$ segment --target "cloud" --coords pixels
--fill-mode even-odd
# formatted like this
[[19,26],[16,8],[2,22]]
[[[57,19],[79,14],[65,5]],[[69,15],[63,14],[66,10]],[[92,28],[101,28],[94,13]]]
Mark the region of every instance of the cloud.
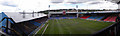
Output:
[[[63,9],[61,8],[66,9],[64,8],[69,9],[75,8],[78,9],[117,9],[118,7],[118,5],[117,4],[106,1],[93,1],[84,3],[73,4],[61,3],[62,4],[53,5],[52,4],[51,9]],[[76,8],[76,5],[78,5],[78,8]]]
[[[34,11],[38,12],[36,11],[40,11],[47,10],[48,9],[48,5],[52,3],[49,2],[49,0],[41,0],[43,1],[39,0],[0,0],[0,7],[3,7],[1,8],[0,9],[0,10],[5,12],[9,11],[11,12],[13,10],[16,12],[20,12],[24,11],[24,10],[28,12]],[[5,11],[5,10],[6,10],[7,11]]]
[[52,3],[70,3],[74,4],[87,2],[92,1],[106,1],[104,0],[51,0]]
[[[72,1],[74,0],[61,0],[63,1],[60,0],[60,1],[61,2],[63,3],[57,3],[58,4],[52,3],[51,4],[51,0],[1,0],[3,1],[0,0],[0,8],[1,6],[0,11],[9,12],[21,12],[25,10],[26,12],[30,12],[35,11],[35,12],[40,11],[49,10],[48,6],[51,5],[51,8],[49,9],[69,9],[76,8],[76,5],[80,6],[77,8],[80,9],[117,9],[118,8],[117,4],[109,2],[107,2],[101,1],[103,2],[97,1],[92,1],[81,3],[77,3],[78,0]],[[76,4],[68,3],[66,2],[76,2]],[[59,0],[54,0],[54,2],[57,1],[59,2],[59,1]],[[81,0],[79,0],[79,1],[80,1]],[[98,2],[99,2],[99,3],[98,4]]]
[[17,5],[19,1],[18,0],[12,1],[14,0],[0,0],[0,5],[13,7],[17,7],[19,5]]
[[53,3],[61,3],[65,0],[49,0]]
[[1,5],[13,7],[17,7],[18,6],[14,4],[10,4],[10,2],[4,2],[0,4],[3,4]]
[[12,1],[14,0],[0,0],[0,12],[15,12],[18,6],[18,0]]

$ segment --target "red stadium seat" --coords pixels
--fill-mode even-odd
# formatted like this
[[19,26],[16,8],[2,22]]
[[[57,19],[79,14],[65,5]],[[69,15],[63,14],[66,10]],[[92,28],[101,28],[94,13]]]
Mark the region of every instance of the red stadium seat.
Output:
[[108,21],[112,22],[114,18],[114,16],[111,16],[111,17]]
[[114,23],[117,17],[116,15],[113,19],[113,21]]
[[118,17],[116,16],[111,16],[107,17],[104,21],[115,22],[115,19]]
[[91,16],[83,16],[79,18],[86,19]]
[[112,17],[110,16],[105,19],[103,20],[106,21],[107,21]]

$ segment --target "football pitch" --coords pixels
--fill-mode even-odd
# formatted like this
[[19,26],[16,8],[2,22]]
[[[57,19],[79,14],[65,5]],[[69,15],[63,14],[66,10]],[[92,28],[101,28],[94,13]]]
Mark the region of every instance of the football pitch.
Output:
[[113,24],[113,22],[103,22],[90,20],[80,19],[55,19],[53,20],[48,20],[48,22],[46,22],[46,24],[40,29],[36,35],[39,34],[93,34],[101,30],[106,27],[107,27]]

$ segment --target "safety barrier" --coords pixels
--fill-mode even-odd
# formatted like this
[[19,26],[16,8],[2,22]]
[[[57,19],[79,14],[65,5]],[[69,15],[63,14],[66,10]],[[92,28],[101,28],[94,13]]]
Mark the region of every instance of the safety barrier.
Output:
[[118,22],[116,23],[111,25],[99,31],[92,35],[95,36],[120,36],[119,33],[120,31],[118,31],[118,27],[120,27],[120,26],[117,25],[120,25],[120,22]]

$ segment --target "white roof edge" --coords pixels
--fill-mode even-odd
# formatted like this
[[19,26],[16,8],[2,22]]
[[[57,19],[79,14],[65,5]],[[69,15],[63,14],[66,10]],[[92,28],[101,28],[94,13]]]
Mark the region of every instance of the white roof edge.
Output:
[[11,13],[9,12],[4,12],[8,17],[12,18],[15,22],[16,23],[23,22],[24,21],[28,21],[34,19],[44,17],[48,15],[44,14],[39,14],[39,16],[37,16],[37,13],[33,15],[35,16],[33,18],[31,14],[26,14],[24,19],[23,16],[23,15],[18,12]]

